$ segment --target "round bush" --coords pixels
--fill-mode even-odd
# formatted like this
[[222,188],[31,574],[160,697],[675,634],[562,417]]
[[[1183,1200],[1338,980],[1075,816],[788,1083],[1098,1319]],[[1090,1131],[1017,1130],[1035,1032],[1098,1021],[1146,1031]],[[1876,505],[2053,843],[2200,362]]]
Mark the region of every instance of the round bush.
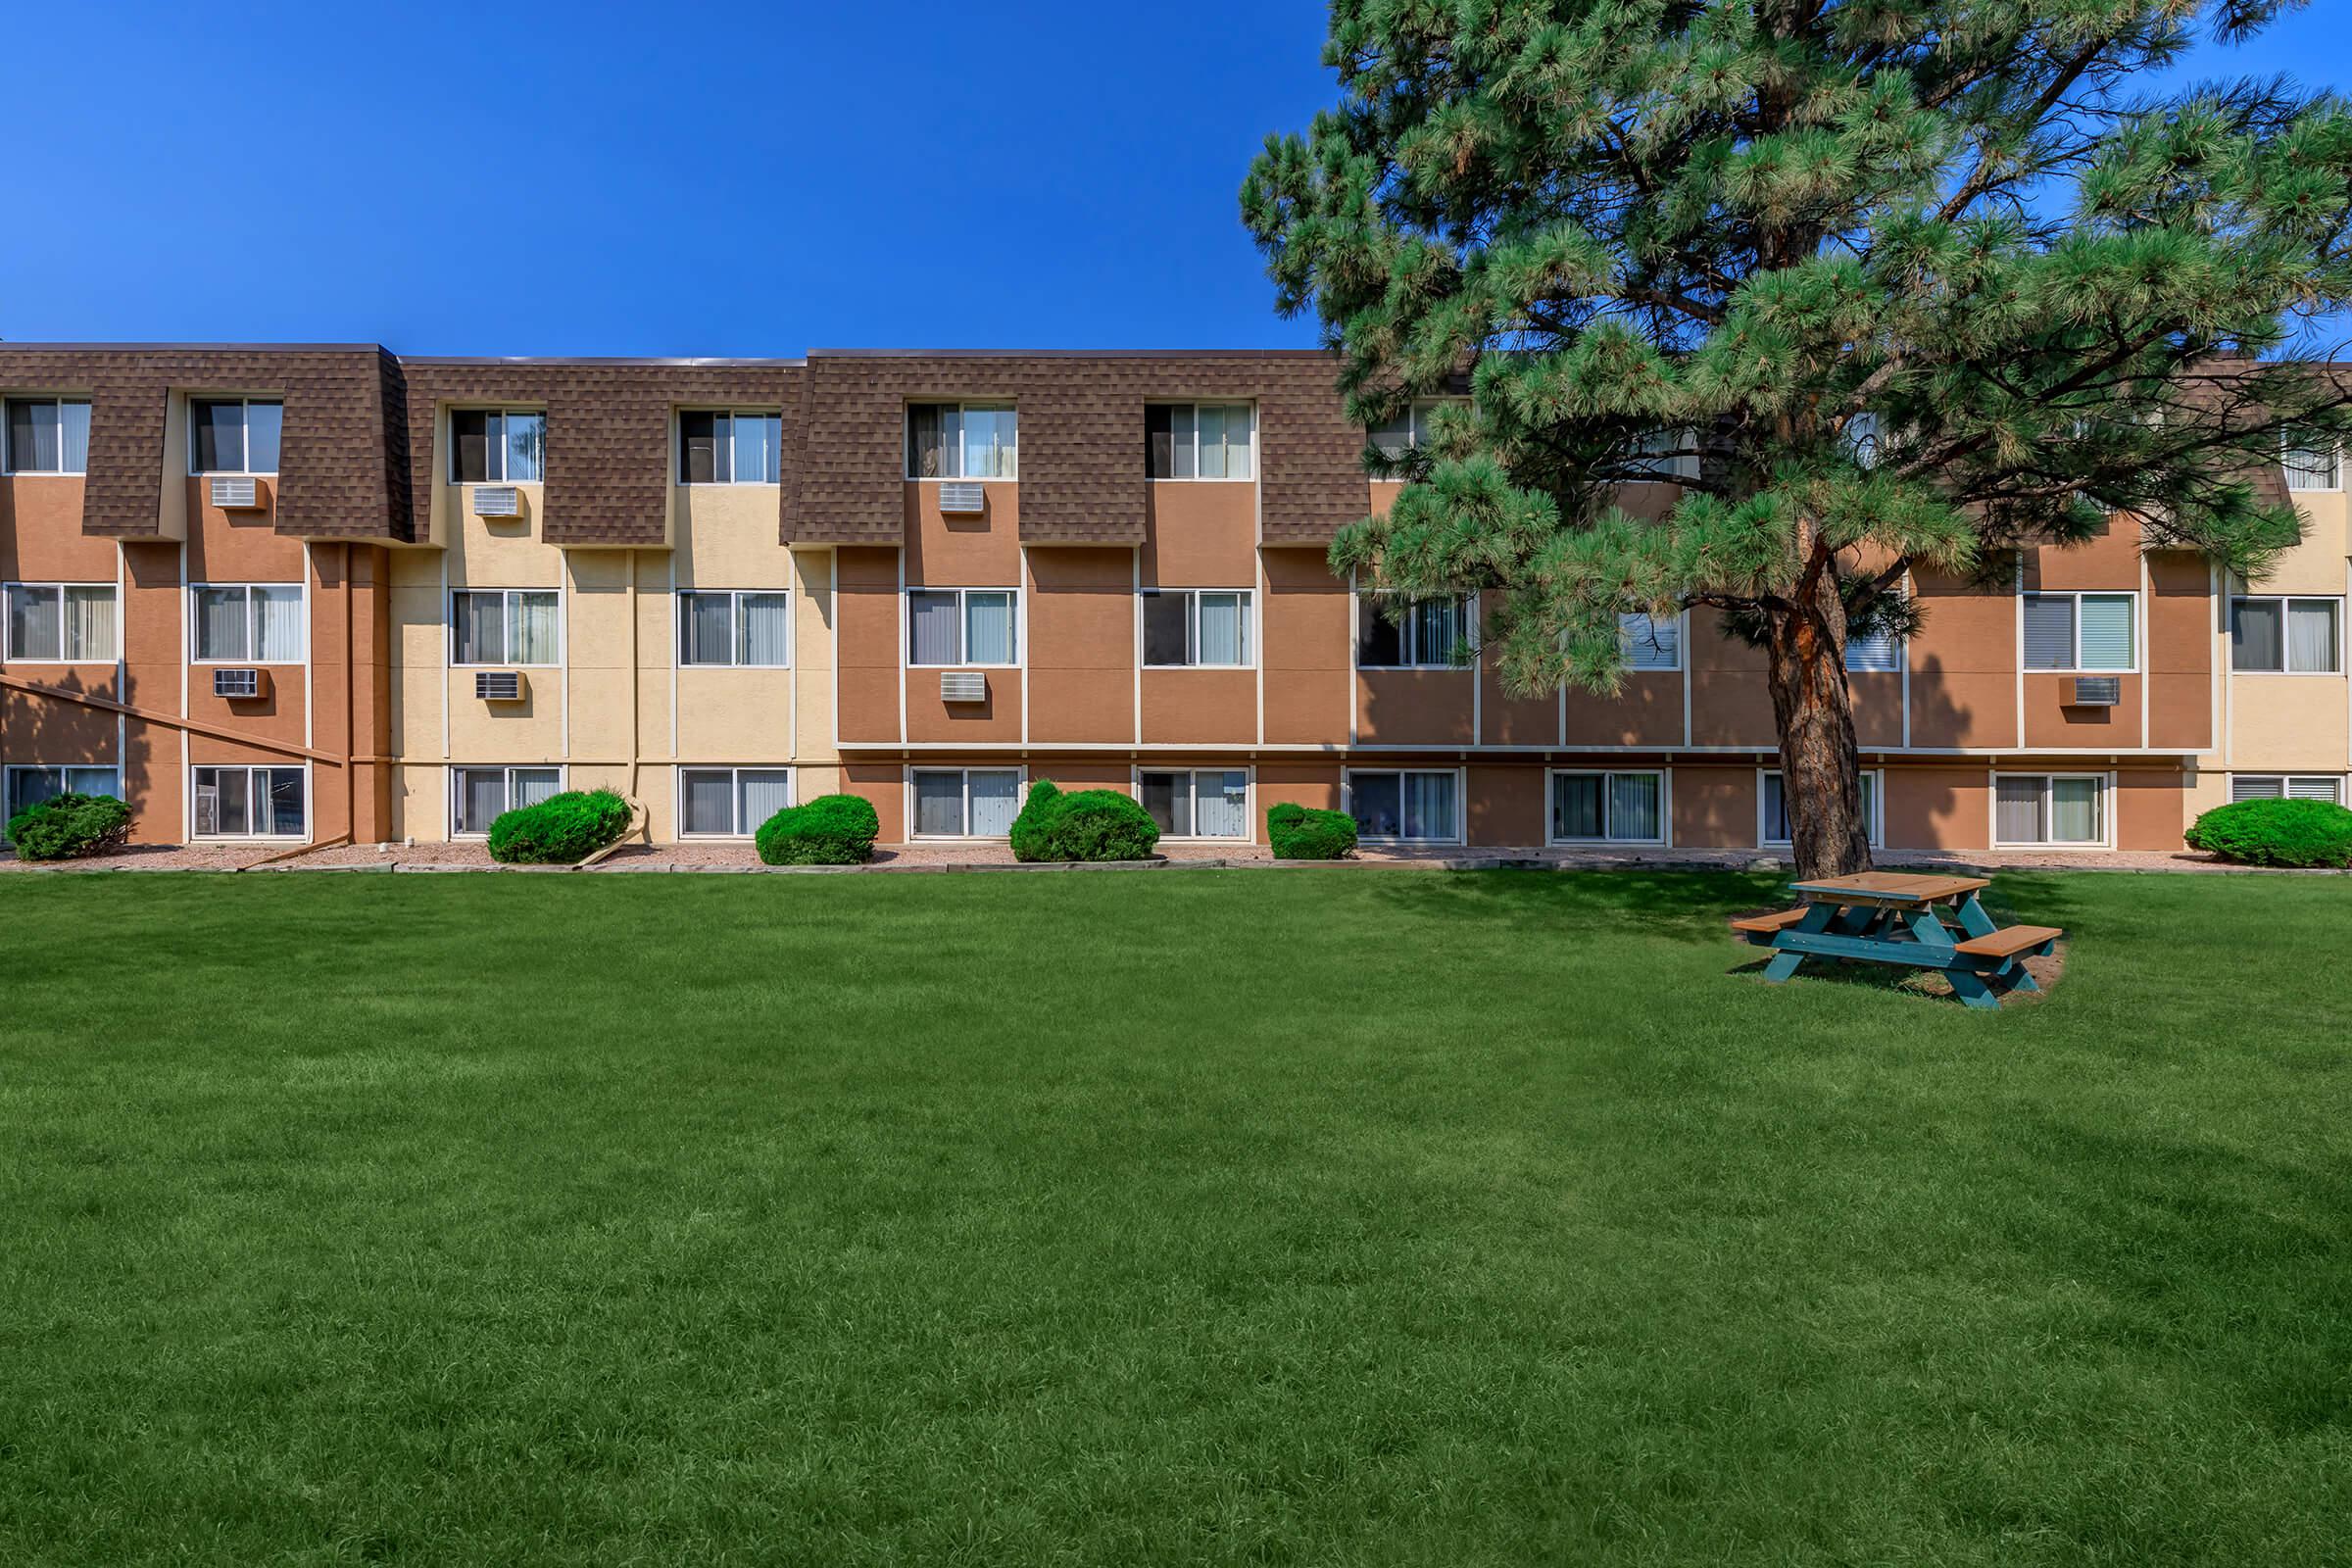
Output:
[[129,807],[119,798],[65,793],[27,808],[7,822],[7,834],[21,859],[49,860],[84,857],[117,848],[126,839],[130,822]]
[[1269,844],[1275,858],[1286,859],[1337,860],[1350,857],[1357,847],[1358,835],[1355,820],[1345,812],[1309,808],[1295,803],[1280,803],[1267,810]]
[[1117,861],[1152,858],[1160,831],[1149,813],[1133,797],[1111,790],[1088,790],[1064,794],[1048,779],[1035,783],[1011,831],[1011,846],[1017,859],[1028,861]]
[[776,812],[757,830],[755,841],[760,859],[768,864],[855,864],[870,859],[880,824],[873,804],[859,796],[833,793]]
[[503,863],[548,864],[575,862],[619,839],[628,830],[631,811],[623,798],[610,790],[563,792],[539,803],[502,813],[493,821],[487,841],[492,858]]
[[2352,810],[2326,801],[2270,799],[2246,801],[2219,808],[2201,814],[2184,837],[2188,845],[2230,860],[2246,864],[2290,867],[2345,867],[2352,864]]

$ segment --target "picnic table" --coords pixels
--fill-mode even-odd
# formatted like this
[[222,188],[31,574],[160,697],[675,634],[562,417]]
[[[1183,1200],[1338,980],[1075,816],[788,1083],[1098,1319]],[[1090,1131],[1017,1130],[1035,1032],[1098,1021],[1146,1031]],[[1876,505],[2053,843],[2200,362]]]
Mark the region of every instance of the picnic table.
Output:
[[1776,984],[1793,977],[1807,957],[1835,958],[1943,972],[1962,1002],[1973,1007],[1998,1007],[2001,993],[2039,990],[2023,961],[2029,956],[2048,956],[2064,933],[2060,928],[2024,925],[2002,928],[1984,910],[1978,896],[1990,882],[1975,876],[1872,872],[1794,884],[1800,907],[1732,922],[1749,943],[1775,951],[1763,977]]

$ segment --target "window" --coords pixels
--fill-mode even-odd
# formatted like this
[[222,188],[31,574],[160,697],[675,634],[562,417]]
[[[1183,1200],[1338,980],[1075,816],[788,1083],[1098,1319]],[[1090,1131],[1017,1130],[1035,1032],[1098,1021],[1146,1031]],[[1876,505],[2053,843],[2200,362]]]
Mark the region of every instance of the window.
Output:
[[1249,775],[1245,770],[1210,770],[1142,771],[1138,776],[1138,799],[1167,838],[1249,838]]
[[0,826],[23,810],[66,793],[122,798],[118,769],[110,765],[15,765],[7,768],[5,809],[0,812]]
[[[1760,803],[1761,810],[1759,844],[1767,846],[1784,846],[1792,843],[1792,834],[1788,813],[1782,772],[1770,771],[1762,774]],[[1861,796],[1868,843],[1875,847],[1882,843],[1883,823],[1881,812],[1881,774],[1875,770],[1864,770],[1860,775]]]
[[11,398],[6,401],[6,470],[15,473],[86,474],[91,406],[86,400]]
[[1699,475],[1699,457],[1695,449],[1697,431],[1690,429],[1651,431],[1638,438],[1627,466],[1637,473],[1661,481],[1695,480]]
[[1903,640],[1888,632],[1879,632],[1848,638],[1845,655],[1845,667],[1850,672],[1896,672],[1901,669],[1905,644]]
[[1405,605],[1396,619],[1385,610],[1383,594],[1360,594],[1357,612],[1357,667],[1362,668],[1427,668],[1455,666],[1468,650],[1471,619],[1469,600],[1460,598],[1423,600]]
[[777,484],[779,480],[780,416],[738,412],[686,412],[679,415],[679,483],[684,484]]
[[2232,803],[2262,799],[2317,800],[2339,805],[2343,804],[2343,780],[2340,776],[2319,775],[2295,776],[2233,774],[2230,779],[2230,799]]
[[36,662],[108,662],[118,659],[118,593],[114,584],[11,584],[6,585],[6,658],[11,661]]
[[1436,411],[1449,403],[1462,404],[1466,399],[1425,399],[1415,401],[1406,413],[1373,427],[1369,433],[1369,444],[1383,457],[1393,463],[1401,460],[1409,449],[1426,445],[1433,437],[1433,416]]
[[678,775],[680,836],[701,837],[749,837],[778,811],[792,805],[792,774],[788,768],[680,768]]
[[1998,775],[1995,779],[1995,843],[1999,845],[2098,845],[2104,842],[2104,779],[2095,775]]
[[683,665],[784,667],[790,663],[789,592],[692,590],[679,593],[680,662]]
[[1006,837],[1019,808],[1020,776],[1016,769],[917,769],[911,775],[914,809],[914,834],[918,837]]
[[541,482],[543,475],[546,416],[543,413],[512,410],[456,410],[451,413],[451,481],[462,484]]
[[908,592],[909,664],[920,666],[1012,665],[1017,663],[1016,596],[1012,590],[943,589]]
[[2025,667],[2031,670],[2128,672],[2135,668],[2135,596],[2132,594],[2029,594],[2024,596]]
[[1252,479],[1254,471],[1253,453],[1254,412],[1250,405],[1181,404],[1147,406],[1148,472],[1152,479]]
[[487,835],[498,815],[545,801],[563,790],[563,769],[556,766],[463,766],[452,769],[452,827],[454,834],[466,836]]
[[1459,777],[1454,771],[1364,770],[1348,772],[1348,808],[1363,839],[1401,842],[1456,842],[1459,838]]
[[907,409],[907,478],[912,479],[1016,479],[1017,413],[1011,404],[916,404]]
[[1551,775],[1550,831],[1553,842],[1664,843],[1664,774],[1654,771],[1639,772],[1555,772]]
[[453,594],[453,663],[461,665],[551,665],[559,663],[558,592],[554,590],[462,590]]
[[2287,486],[2290,491],[2341,489],[2339,447],[2333,438],[2323,434],[2303,432],[2288,432],[2282,436],[2282,458]]
[[304,591],[300,585],[201,585],[193,588],[193,659],[200,662],[262,663],[301,663],[305,658]]
[[2237,598],[2231,604],[2231,665],[2236,672],[2339,673],[2341,600],[2322,598]]
[[190,470],[193,474],[229,473],[275,474],[279,469],[282,405],[275,400],[228,399],[199,400],[189,404]]
[[299,766],[198,766],[191,769],[192,831],[199,838],[301,838],[306,831],[306,770]]
[[1148,666],[1249,666],[1252,658],[1250,626],[1253,595],[1250,590],[1146,590],[1143,595],[1144,663]]
[[1680,668],[1681,615],[1662,616],[1645,613],[1620,614],[1620,640],[1625,667],[1632,670],[1674,671]]

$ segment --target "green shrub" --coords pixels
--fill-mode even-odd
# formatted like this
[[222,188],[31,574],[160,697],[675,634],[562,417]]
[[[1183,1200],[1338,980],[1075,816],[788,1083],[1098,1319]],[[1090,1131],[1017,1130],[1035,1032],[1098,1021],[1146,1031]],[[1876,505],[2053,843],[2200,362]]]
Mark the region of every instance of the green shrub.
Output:
[[552,864],[575,862],[619,839],[628,829],[631,812],[625,801],[612,790],[563,792],[536,804],[501,813],[491,825],[487,843],[493,858],[503,863]]
[[130,821],[129,808],[119,798],[65,793],[25,808],[7,822],[7,835],[21,859],[47,860],[83,857],[117,848],[126,839]]
[[776,812],[757,830],[755,841],[760,859],[768,864],[855,864],[870,859],[880,826],[874,805],[860,796],[832,793]]
[[2218,808],[2201,814],[2185,835],[2187,844],[2229,860],[2249,864],[2293,867],[2345,867],[2352,864],[2352,810],[2326,801],[2282,799],[2250,800]]
[[1035,782],[1010,833],[1015,858],[1026,861],[1116,861],[1152,858],[1159,834],[1158,826],[1134,798],[1112,790],[1089,790],[1065,794],[1048,779]]
[[1356,850],[1358,835],[1355,820],[1345,812],[1309,808],[1294,803],[1281,803],[1267,810],[1269,845],[1277,858],[1334,860],[1348,858]]

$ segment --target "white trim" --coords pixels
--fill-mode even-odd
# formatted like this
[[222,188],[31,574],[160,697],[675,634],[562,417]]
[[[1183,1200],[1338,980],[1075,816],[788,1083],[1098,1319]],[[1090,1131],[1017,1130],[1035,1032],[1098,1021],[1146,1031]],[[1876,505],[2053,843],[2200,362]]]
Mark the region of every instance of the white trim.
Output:
[[[672,453],[672,484],[679,488],[695,489],[774,488],[780,486],[782,434],[782,411],[756,408],[710,407],[688,405],[673,409],[671,421]],[[730,477],[723,480],[695,481],[682,476],[685,455],[682,419],[689,415],[706,415],[729,419],[728,454]],[[779,477],[760,480],[743,480],[732,476],[737,468],[734,421],[745,418],[777,420],[778,444],[773,457]]]
[[[315,840],[317,830],[314,796],[314,771],[308,761],[296,763],[249,763],[224,761],[188,763],[182,779],[185,838],[188,843],[307,843]],[[198,834],[194,827],[195,772],[206,770],[220,771],[271,772],[291,769],[302,775],[304,831],[300,834]],[[252,801],[250,777],[248,783],[248,815],[250,821]]]
[[903,788],[904,831],[906,841],[1003,843],[1009,835],[980,835],[967,832],[954,835],[927,835],[916,832],[917,805],[914,784],[915,773],[957,773],[963,776],[962,786],[961,818],[967,830],[971,823],[969,777],[970,772],[1010,773],[1016,776],[1015,816],[1024,808],[1030,781],[1026,765],[929,765],[909,763],[903,768]]
[[[120,576],[116,582],[9,580],[0,583],[0,664],[53,665],[62,666],[91,663],[122,663],[126,630],[123,623],[124,596]],[[66,629],[64,590],[70,588],[104,588],[114,596],[114,651],[104,655],[75,659],[64,658]],[[58,626],[59,632],[58,659],[45,659],[14,653],[8,640],[13,634],[13,617],[8,612],[8,598],[19,589],[57,590],[59,597]],[[120,549],[118,566],[121,571]]]
[[2318,797],[2296,797],[2291,792],[2295,782],[2323,782],[2332,787],[2334,794],[2329,798],[2337,805],[2344,805],[2346,777],[2339,773],[2283,771],[2278,772],[2244,770],[2228,772],[2224,775],[2226,804],[2239,804],[2236,787],[2239,780],[2266,780],[2276,782],[2279,787],[2279,795],[2275,797],[2249,797],[2245,799],[2285,798],[2314,799]]
[[568,767],[564,762],[453,762],[445,765],[446,820],[449,839],[454,842],[487,839],[488,830],[468,831],[458,826],[462,792],[458,776],[464,772],[503,769],[501,813],[514,808],[514,773],[518,770],[544,771],[552,769],[558,773],[557,794],[568,790]]
[[1141,777],[1146,772],[1187,776],[1192,780],[1194,822],[1198,824],[1198,777],[1203,774],[1221,774],[1239,771],[1245,774],[1244,831],[1240,836],[1163,833],[1161,842],[1218,844],[1254,842],[1257,808],[1255,766],[1247,763],[1235,766],[1152,764],[1139,760],[1130,766],[1130,793],[1141,806]]
[[[1859,775],[1873,784],[1867,814],[1866,837],[1869,847],[1876,849],[1885,848],[1884,827],[1886,787],[1884,768],[1860,768]],[[1767,815],[1765,804],[1765,780],[1783,776],[1781,767],[1760,767],[1756,769],[1755,787],[1757,813],[1755,842],[1759,848],[1786,848],[1792,846],[1792,839],[1767,837]]]
[[[186,625],[184,644],[186,662],[190,666],[215,665],[283,667],[309,664],[311,658],[311,596],[309,582],[220,582],[209,581],[185,584],[183,592]],[[252,590],[258,588],[280,588],[293,587],[300,596],[300,616],[303,646],[299,659],[270,661],[255,657],[204,658],[196,650],[197,617],[194,612],[194,599],[200,592],[235,589],[245,593],[247,636],[252,639]]]
[[[2019,649],[2021,679],[2024,674],[2093,675],[2138,675],[2145,664],[2140,644],[2144,620],[2141,595],[2138,590],[2111,589],[2087,589],[2022,592],[2019,596]],[[2080,602],[2088,599],[2123,599],[2132,603],[2133,659],[2130,667],[2088,668],[2082,663],[2082,623]],[[2069,599],[2076,601],[2073,616],[2073,662],[2065,667],[2029,666],[2025,662],[2025,624],[2027,600]]]
[[[513,587],[462,586],[450,589],[444,609],[449,668],[563,668],[565,656],[564,622],[566,596],[560,581],[555,587]],[[554,660],[531,662],[511,659],[491,661],[461,661],[456,646],[457,619],[455,602],[458,596],[478,595],[501,595],[505,602],[502,608],[502,639],[511,647],[514,641],[513,596],[523,594],[552,594],[558,598],[557,616],[558,649]]]
[[[58,477],[86,477],[88,471],[86,447],[83,469],[63,468],[63,407],[70,405],[92,408],[92,399],[66,395],[11,394],[0,400],[0,476]],[[7,417],[8,408],[21,404],[48,404],[59,408],[60,467],[55,468],[21,468],[14,464],[13,438]]]
[[1341,809],[1353,817],[1354,781],[1358,774],[1393,775],[1399,779],[1400,796],[1399,805],[1400,828],[1402,809],[1401,779],[1408,774],[1449,774],[1456,780],[1454,832],[1449,836],[1430,838],[1359,834],[1360,842],[1384,845],[1461,845],[1467,842],[1466,834],[1468,807],[1465,767],[1363,767],[1348,766],[1343,769]]
[[[236,476],[277,477],[279,468],[256,469],[251,466],[250,407],[257,405],[277,407],[280,411],[280,462],[283,456],[283,398],[190,393],[187,397],[184,423],[186,427],[186,472],[189,477],[206,477],[218,474]],[[240,436],[245,466],[233,468],[203,468],[198,466],[198,425],[193,409],[200,404],[232,404],[240,405]]]
[[[787,669],[792,667],[793,640],[798,622],[793,612],[793,588],[753,588],[735,589],[690,586],[673,589],[677,602],[674,612],[677,635],[672,661],[681,668],[715,669]],[[732,658],[741,641],[741,599],[750,595],[780,596],[786,601],[785,662],[740,663]],[[729,599],[729,662],[687,661],[683,644],[687,620],[683,599],[700,594]]]
[[962,472],[964,450],[960,429],[955,450],[958,473],[928,476],[906,472],[905,481],[910,483],[1017,483],[1019,471],[1019,412],[1017,399],[909,397],[903,406],[901,450],[902,467],[909,466],[912,407],[952,407],[957,410],[959,418],[971,410],[1013,413],[1014,416],[1014,437],[1012,447],[1012,473],[1000,475],[975,475]]
[[[2114,799],[2118,776],[2112,771],[2062,769],[2040,772],[1996,768],[1990,771],[1987,796],[1990,826],[1986,841],[1993,849],[2024,849],[2065,851],[2096,851],[2113,849],[2116,832]],[[2005,778],[2037,778],[2043,781],[2042,808],[2046,821],[2053,812],[2051,782],[2062,779],[2091,779],[2099,785],[2097,804],[2099,834],[2097,841],[2005,841],[1999,837],[1999,781]]]
[[[1145,586],[1138,589],[1139,667],[1156,670],[1235,670],[1258,668],[1260,662],[1258,604],[1255,588]],[[1199,649],[1199,596],[1204,594],[1239,595],[1244,620],[1242,638],[1248,659],[1234,663],[1186,662],[1180,663],[1145,663],[1146,646],[1141,634],[1144,601],[1155,597],[1188,597],[1185,619],[1185,635],[1188,651]]]
[[[446,434],[449,458],[446,482],[453,487],[543,484],[547,459],[546,411],[544,407],[472,403],[454,403],[444,407],[439,429]],[[491,446],[485,442],[485,477],[464,478],[457,473],[460,452],[454,430],[454,416],[460,412],[497,415],[503,419],[516,416],[536,416],[541,422],[540,474],[525,478],[510,477],[505,473],[509,445],[503,424],[495,446],[498,472],[487,471]]]
[[30,771],[52,771],[60,773],[61,793],[65,793],[63,773],[70,769],[102,770],[114,774],[115,786],[108,794],[128,804],[122,780],[122,769],[120,762],[11,762],[0,767],[0,841],[5,841],[5,826],[8,818],[16,813],[15,775]]
[[[1545,767],[1543,806],[1546,845],[1597,846],[1618,845],[1656,847],[1669,845],[1672,837],[1671,766],[1614,768]],[[1619,776],[1647,776],[1659,780],[1659,836],[1652,838],[1632,838],[1609,834],[1611,808],[1608,781]],[[1555,832],[1554,780],[1561,776],[1596,778],[1602,780],[1601,797],[1604,835],[1597,837],[1562,837]]]
[[[2301,678],[2343,679],[2345,672],[2344,643],[2345,600],[2339,596],[2313,594],[2230,594],[2224,603],[2225,628],[2225,652],[2230,672],[2234,675],[2282,676]],[[2299,670],[2287,667],[2291,641],[2288,634],[2288,609],[2295,604],[2324,604],[2330,607],[2333,617],[2333,643],[2336,667],[2328,670]],[[2278,605],[2281,667],[2274,669],[2240,667],[2236,663],[2236,621],[2238,607],[2251,602]]]
[[[1457,662],[1449,659],[1438,662],[1418,662],[1364,666],[1361,662],[1364,598],[1394,596],[1397,590],[1356,591],[1350,578],[1350,671],[1356,673],[1372,673],[1431,670],[1469,673],[1477,671],[1478,636],[1477,594],[1467,591],[1451,595],[1422,596],[1432,602],[1450,598],[1455,602],[1459,620],[1458,637],[1467,642],[1473,657],[1472,662]],[[1398,632],[1399,652],[1417,654],[1418,637],[1411,619],[1394,622]]]
[[[1260,470],[1260,414],[1255,400],[1206,398],[1185,399],[1154,399],[1146,400],[1147,480],[1152,483],[1257,484]],[[1199,410],[1204,407],[1226,409],[1245,408],[1250,414],[1250,437],[1248,445],[1250,473],[1246,476],[1203,476],[1199,473]],[[1155,475],[1151,473],[1150,429],[1150,411],[1155,408],[1192,409],[1194,417],[1194,475]]]
[[[1027,631],[1023,610],[1026,595],[1022,587],[965,586],[934,586],[906,585],[902,592],[902,670],[930,669],[1025,669]],[[967,620],[968,612],[967,596],[974,594],[1000,594],[1011,596],[1013,602],[1009,607],[1015,648],[1012,662],[988,662],[960,660],[944,663],[915,662],[911,648],[911,597],[920,594],[951,594],[956,596],[957,654],[968,654]]]
[[[799,805],[798,769],[788,763],[693,763],[681,761],[673,764],[673,823],[678,841],[709,842],[747,841],[755,837],[759,823],[748,826],[734,819],[741,808],[741,774],[746,772],[782,773],[787,779],[787,808]],[[730,786],[730,817],[738,830],[726,833],[688,832],[685,822],[684,775],[688,772],[728,774]]]
[[[1661,617],[1646,612],[1621,612],[1619,615],[1620,668],[1626,672],[1646,674],[1685,673],[1688,661],[1685,648],[1688,614],[1685,609],[1672,617]],[[1656,643],[1655,628],[1662,620],[1675,626],[1675,645],[1672,664],[1638,664],[1626,658],[1624,651],[1631,646],[1627,621],[1643,620],[1650,626],[1649,640],[1653,649]]]

